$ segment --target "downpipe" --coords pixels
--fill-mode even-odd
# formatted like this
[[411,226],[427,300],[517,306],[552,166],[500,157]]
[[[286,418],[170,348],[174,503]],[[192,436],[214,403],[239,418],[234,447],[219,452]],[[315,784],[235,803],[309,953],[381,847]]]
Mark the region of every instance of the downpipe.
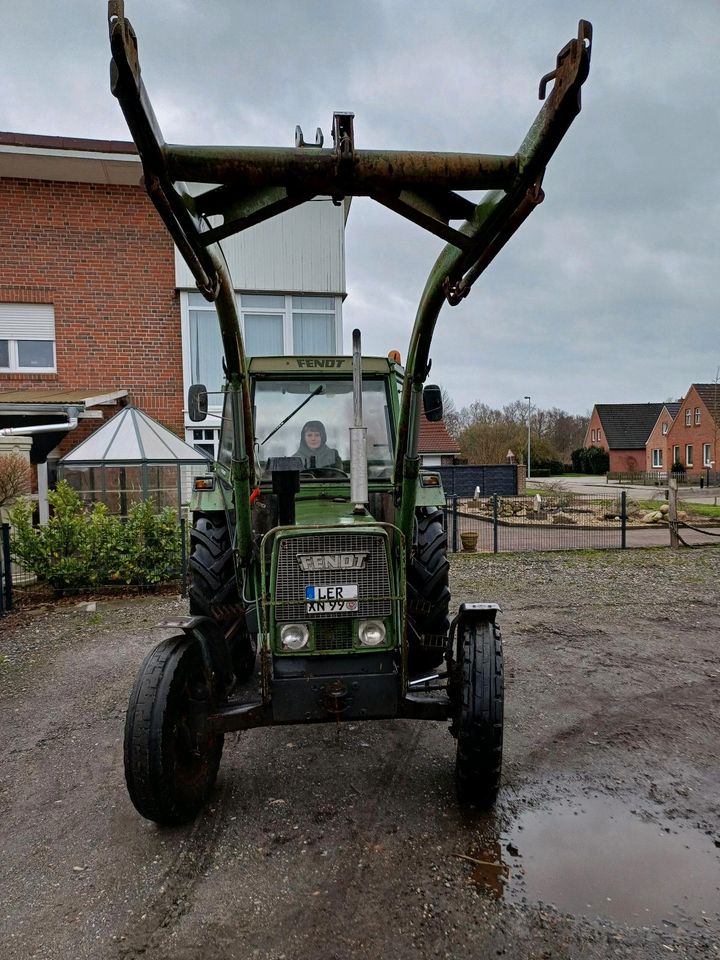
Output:
[[28,426],[26,427],[14,427],[0,428],[0,436],[7,436],[30,435],[53,432],[69,432],[75,430],[79,424],[78,415],[79,412],[77,407],[68,407],[67,414],[68,419],[66,423]]

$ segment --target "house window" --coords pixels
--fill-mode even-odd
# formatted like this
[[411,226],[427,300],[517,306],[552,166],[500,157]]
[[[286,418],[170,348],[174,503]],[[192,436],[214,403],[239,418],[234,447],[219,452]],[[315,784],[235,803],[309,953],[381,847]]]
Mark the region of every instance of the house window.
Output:
[[599,428],[597,431],[597,440],[600,441],[602,440],[602,436],[601,431]]
[[217,442],[219,433],[219,429],[197,428],[187,431],[188,435],[187,440],[194,448],[206,454],[210,460],[215,460],[217,452]]
[[56,372],[54,307],[49,304],[26,304],[0,303],[0,372],[10,373],[15,372],[41,373]]
[[652,464],[653,468],[662,468],[663,462],[662,449],[658,448],[652,449]]
[[[296,354],[335,354],[341,346],[341,306],[340,297],[278,294],[256,294],[242,293],[237,297],[247,356],[278,356]],[[186,376],[188,383],[204,383],[208,388],[210,409],[218,409],[222,406],[219,394],[223,379],[222,363],[223,357],[222,339],[214,306],[199,293],[189,292],[183,294],[183,328]]]
[[685,464],[688,468],[693,466],[693,445],[687,444],[685,448]]
[[292,296],[293,343],[293,351],[294,355],[313,354],[332,354],[336,353],[335,304],[335,297]]
[[243,294],[239,297],[246,353],[250,356],[263,356],[284,355],[285,295],[255,294]]
[[591,432],[591,443],[594,443],[596,440],[596,430],[593,429]]
[[703,446],[703,466],[708,467],[712,466],[711,451],[711,444],[706,442]]
[[662,433],[663,435],[667,435],[669,429],[667,421],[664,421],[662,425]]
[[688,408],[685,412],[685,423],[686,427],[691,425],[692,413],[690,409]]
[[696,406],[695,411],[695,425],[699,425],[701,422],[701,415],[700,408]]
[[680,462],[680,446],[676,444],[673,448],[673,464]]

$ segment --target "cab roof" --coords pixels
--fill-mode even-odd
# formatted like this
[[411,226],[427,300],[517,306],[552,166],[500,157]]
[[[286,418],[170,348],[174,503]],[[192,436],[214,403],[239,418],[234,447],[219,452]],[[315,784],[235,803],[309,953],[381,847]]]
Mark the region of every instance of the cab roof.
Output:
[[[352,356],[335,356],[319,355],[317,356],[300,356],[254,357],[249,359],[249,371],[250,375],[267,374],[280,374],[297,376],[307,374],[317,378],[319,372],[326,374],[352,374]],[[385,357],[362,357],[362,373],[387,374],[399,368],[395,362]]]

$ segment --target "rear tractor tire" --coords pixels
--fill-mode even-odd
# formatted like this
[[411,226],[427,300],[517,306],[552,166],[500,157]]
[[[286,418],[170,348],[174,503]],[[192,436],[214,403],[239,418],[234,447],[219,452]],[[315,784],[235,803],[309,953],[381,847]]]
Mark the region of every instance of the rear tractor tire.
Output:
[[235,676],[240,683],[246,680],[254,673],[257,649],[256,638],[245,630],[244,605],[239,597],[231,538],[225,517],[220,514],[210,514],[198,513],[195,518],[190,535],[190,578],[189,593],[191,614],[210,617],[221,626],[228,640]]
[[131,694],[126,717],[124,744],[124,759],[127,788],[134,806],[142,816],[161,825],[172,826],[192,820],[200,811],[216,779],[224,743],[224,734],[202,732],[197,724],[198,708],[212,705],[213,697],[203,674],[201,650],[198,643],[183,634],[164,641],[153,649],[142,664]]
[[502,767],[504,689],[502,645],[500,631],[496,624],[488,621],[461,623],[459,641],[461,662],[453,666],[459,686],[457,693],[457,710],[455,730],[457,737],[456,770],[456,787],[459,802],[487,808],[495,801],[499,787]]
[[412,673],[427,670],[437,666],[443,662],[449,623],[448,613],[450,600],[449,579],[449,564],[447,556],[447,534],[444,528],[442,511],[436,507],[421,507],[416,510],[417,537],[407,575],[409,645],[409,665]]

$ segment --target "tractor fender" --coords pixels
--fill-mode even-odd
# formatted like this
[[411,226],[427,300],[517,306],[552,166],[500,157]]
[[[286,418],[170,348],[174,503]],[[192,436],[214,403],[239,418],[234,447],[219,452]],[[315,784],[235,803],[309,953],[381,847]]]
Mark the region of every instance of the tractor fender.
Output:
[[[450,626],[447,649],[449,657],[455,646],[456,633],[458,637],[458,646],[462,635],[462,630],[458,631],[458,626],[468,623],[488,622],[495,623],[497,614],[502,609],[498,603],[462,603]],[[458,650],[456,654],[456,663],[460,659]]]
[[163,621],[159,626],[181,629],[186,636],[200,646],[205,674],[217,699],[222,701],[234,682],[234,676],[229,646],[221,626],[211,618],[203,616],[192,617],[181,617]]
[[471,621],[486,621],[495,622],[497,613],[502,611],[498,603],[462,603],[459,608],[457,619],[464,622]]

